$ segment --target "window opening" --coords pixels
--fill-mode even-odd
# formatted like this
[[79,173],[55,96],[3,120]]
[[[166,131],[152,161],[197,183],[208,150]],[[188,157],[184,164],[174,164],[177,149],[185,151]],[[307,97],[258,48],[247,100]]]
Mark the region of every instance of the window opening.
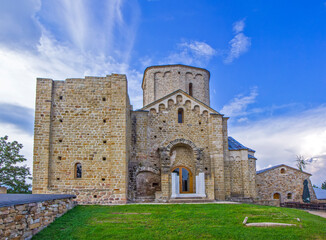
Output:
[[189,95],[192,96],[193,96],[193,88],[192,83],[189,83]]
[[181,108],[179,109],[178,110],[178,123],[183,123],[184,121],[184,113],[182,108]]
[[273,196],[273,199],[280,199],[280,194],[279,193],[275,193]]
[[82,178],[82,167],[81,163],[76,163],[75,168],[75,178]]

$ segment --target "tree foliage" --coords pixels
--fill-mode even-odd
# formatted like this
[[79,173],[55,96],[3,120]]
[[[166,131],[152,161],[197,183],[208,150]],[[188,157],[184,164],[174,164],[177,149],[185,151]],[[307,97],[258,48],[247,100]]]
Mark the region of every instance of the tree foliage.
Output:
[[321,188],[326,190],[326,180],[322,183]]
[[26,161],[23,155],[19,153],[23,146],[23,145],[15,141],[11,142],[7,141],[9,136],[5,136],[0,138],[0,186],[3,186],[7,188],[8,193],[30,193],[31,184],[29,184],[25,181],[28,179],[32,179],[29,168],[26,165],[22,166],[16,165]]
[[297,155],[296,161],[296,165],[300,171],[303,171],[306,167],[309,164],[313,161],[312,157],[311,159],[308,159],[301,155]]

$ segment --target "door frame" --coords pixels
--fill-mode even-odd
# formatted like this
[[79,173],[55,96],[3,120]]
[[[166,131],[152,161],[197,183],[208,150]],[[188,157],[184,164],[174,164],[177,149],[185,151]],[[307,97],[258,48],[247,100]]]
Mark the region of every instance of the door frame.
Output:
[[[182,166],[176,166],[178,167],[174,167],[171,171],[171,174],[175,169],[179,168],[179,192],[180,190],[179,194],[185,194],[194,193],[193,186],[193,175],[191,171],[188,167]],[[186,169],[188,171],[189,175],[189,191],[185,192],[182,191],[182,168]]]

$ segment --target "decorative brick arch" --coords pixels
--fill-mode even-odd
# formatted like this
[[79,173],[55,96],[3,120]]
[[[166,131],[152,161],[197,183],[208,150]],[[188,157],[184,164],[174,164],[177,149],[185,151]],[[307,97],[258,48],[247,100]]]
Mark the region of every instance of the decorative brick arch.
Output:
[[177,145],[186,145],[192,148],[194,155],[196,166],[197,169],[201,172],[203,172],[204,168],[203,153],[203,148],[198,148],[192,141],[182,138],[178,139],[176,139],[172,141],[165,147],[163,147],[159,148],[159,153],[160,153],[162,172],[165,173],[169,173],[171,169],[171,164],[170,153],[172,148]]

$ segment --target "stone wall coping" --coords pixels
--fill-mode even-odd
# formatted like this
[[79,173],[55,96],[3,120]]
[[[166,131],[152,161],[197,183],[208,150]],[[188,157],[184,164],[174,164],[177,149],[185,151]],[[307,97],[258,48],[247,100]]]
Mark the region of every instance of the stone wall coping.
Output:
[[74,195],[60,194],[0,194],[0,207],[4,207],[29,203],[33,203],[59,199],[76,198],[76,196]]

